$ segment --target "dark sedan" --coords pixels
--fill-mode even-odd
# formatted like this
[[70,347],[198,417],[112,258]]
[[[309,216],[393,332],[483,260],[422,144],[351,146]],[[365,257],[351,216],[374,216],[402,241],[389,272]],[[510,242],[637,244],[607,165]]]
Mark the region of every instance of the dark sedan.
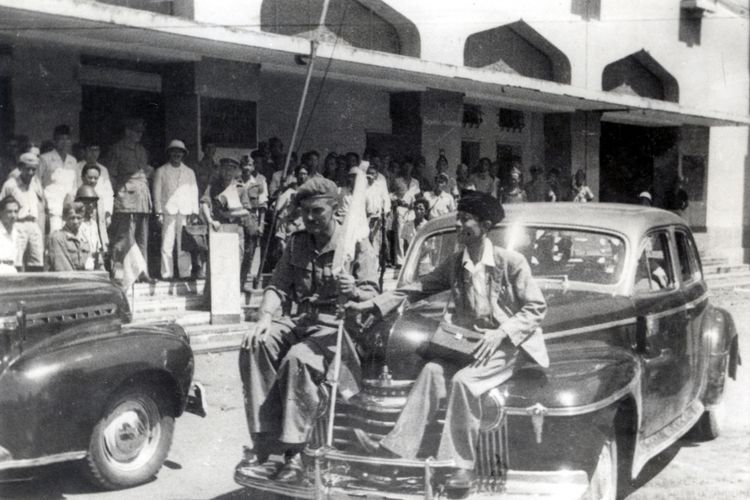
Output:
[[83,470],[95,483],[110,489],[133,486],[149,480],[162,466],[170,447],[176,418],[189,406],[201,414],[202,405],[192,394],[193,356],[186,334],[180,326],[173,324],[142,326],[129,325],[132,316],[124,293],[105,276],[89,273],[35,273],[0,277],[0,480],[11,478],[21,469],[58,462],[82,459]]
[[[718,412],[727,375],[734,379],[739,361],[737,332],[730,314],[710,304],[697,247],[685,221],[670,212],[640,206],[554,203],[508,205],[505,220],[490,232],[494,244],[523,253],[550,306],[543,327],[550,358],[549,369],[527,363],[510,380],[485,394],[482,400],[482,426],[478,446],[476,472],[479,482],[473,498],[616,498],[620,489],[639,474],[645,463],[692,429],[699,439],[712,439],[719,434]],[[415,378],[425,362],[421,354],[445,314],[448,292],[409,304],[359,338],[366,377],[363,391],[347,401],[337,401],[332,449],[326,446],[325,408],[321,408],[321,425],[314,430],[308,450],[308,483],[292,485],[280,484],[267,478],[236,475],[236,481],[250,488],[309,498],[431,498],[442,495],[445,472],[454,463],[433,461],[442,419],[430,423],[418,460],[378,458],[363,452],[353,428],[362,430],[377,440],[392,428]],[[456,250],[453,214],[426,223],[411,246],[398,285],[406,285],[422,277]]]

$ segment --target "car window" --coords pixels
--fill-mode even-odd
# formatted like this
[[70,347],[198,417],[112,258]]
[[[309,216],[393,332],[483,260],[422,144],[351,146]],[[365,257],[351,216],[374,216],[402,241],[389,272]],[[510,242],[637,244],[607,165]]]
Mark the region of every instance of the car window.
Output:
[[697,249],[691,236],[683,231],[676,231],[675,236],[678,254],[680,271],[682,281],[686,283],[702,279],[703,277]]
[[647,236],[644,242],[643,249],[639,258],[636,272],[634,289],[636,293],[645,293],[673,289],[675,285],[673,270],[669,248],[669,238],[667,233],[660,231]]
[[[614,235],[582,230],[511,225],[495,227],[488,236],[495,245],[514,250],[524,255],[531,266],[532,274],[538,278],[548,278],[582,282],[593,284],[614,284],[619,281],[625,260],[625,245],[622,239]],[[416,260],[410,260],[404,276],[408,283],[430,272],[441,262],[457,251],[455,232],[451,230],[430,235],[424,239],[417,250]]]

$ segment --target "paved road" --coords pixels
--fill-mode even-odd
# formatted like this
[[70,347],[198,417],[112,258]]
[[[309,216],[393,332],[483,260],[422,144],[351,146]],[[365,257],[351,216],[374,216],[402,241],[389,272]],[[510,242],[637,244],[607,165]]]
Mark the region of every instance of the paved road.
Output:
[[[79,499],[83,500],[206,499],[225,500],[258,499],[257,495],[250,496],[232,481],[233,468],[240,456],[242,444],[247,441],[239,379],[237,371],[237,353],[229,352],[197,356],[196,377],[205,384],[209,394],[210,414],[205,420],[189,414],[178,421],[174,442],[168,461],[155,480],[148,484],[130,490],[115,492],[98,492],[77,476],[75,467],[71,465],[48,467],[34,481],[0,488],[0,499]],[[697,444],[687,439],[683,439],[650,462],[638,482],[629,500],[680,499],[750,499],[750,389],[750,362],[747,361],[738,381],[730,383],[727,388],[727,415],[723,435],[713,442]],[[730,308],[739,326],[742,345],[746,360],[750,360],[750,290],[723,290],[717,292],[713,302]]]

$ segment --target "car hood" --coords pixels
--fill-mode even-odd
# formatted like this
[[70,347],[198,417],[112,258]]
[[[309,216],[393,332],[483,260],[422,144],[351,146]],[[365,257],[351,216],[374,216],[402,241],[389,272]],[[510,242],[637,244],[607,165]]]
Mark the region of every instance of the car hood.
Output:
[[130,316],[128,303],[121,289],[114,285],[106,274],[89,272],[73,272],[69,273],[29,273],[0,277],[0,315],[12,314],[17,310],[19,301],[23,301],[28,315],[50,315],[82,310],[104,304],[111,304],[117,308],[117,315],[124,321],[128,321]]

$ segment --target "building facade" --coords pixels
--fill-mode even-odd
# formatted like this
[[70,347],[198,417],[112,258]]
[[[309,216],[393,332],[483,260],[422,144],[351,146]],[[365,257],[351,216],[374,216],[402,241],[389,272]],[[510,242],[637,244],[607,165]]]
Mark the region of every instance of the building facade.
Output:
[[289,143],[308,64],[311,39],[319,42],[297,150],[361,151],[368,145],[391,155],[423,155],[432,170],[442,149],[451,166],[485,157],[498,161],[502,174],[520,160],[527,176],[531,166],[559,169],[567,180],[581,168],[599,200],[633,203],[639,191],[650,190],[657,205],[677,175],[687,178],[690,203],[686,216],[696,232],[703,254],[738,262],[747,258],[750,245],[750,178],[747,174],[750,110],[749,24],[747,2],[740,0],[541,0],[530,2],[475,0],[467,3],[444,0],[331,0],[323,27],[318,26],[324,0],[23,0],[0,0],[0,137],[26,133],[37,144],[49,138],[56,123],[69,123],[83,141],[95,140],[106,146],[116,140],[121,117],[136,114],[147,119],[146,145],[159,165],[165,141],[177,136],[187,143],[193,163],[200,155],[202,137],[209,135],[227,152],[248,151],[272,135]]

